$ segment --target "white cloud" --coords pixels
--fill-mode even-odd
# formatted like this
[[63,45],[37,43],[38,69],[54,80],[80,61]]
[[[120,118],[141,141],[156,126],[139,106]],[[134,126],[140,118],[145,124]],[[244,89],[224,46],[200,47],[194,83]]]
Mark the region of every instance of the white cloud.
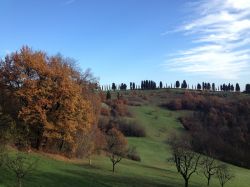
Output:
[[205,1],[206,0],[189,4],[189,8],[194,12],[195,18],[185,24],[180,26],[179,32],[183,32],[185,36],[194,38],[190,44],[195,44],[195,47],[177,53],[174,58],[171,59],[166,62],[166,66],[172,70],[176,70],[189,73],[204,74],[223,79],[238,79],[245,71],[249,71],[250,63],[250,0],[213,0]]

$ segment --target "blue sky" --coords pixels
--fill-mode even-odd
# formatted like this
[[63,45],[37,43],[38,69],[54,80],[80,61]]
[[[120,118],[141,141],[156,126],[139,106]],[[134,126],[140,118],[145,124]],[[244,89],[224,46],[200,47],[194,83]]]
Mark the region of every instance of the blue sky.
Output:
[[19,49],[25,44],[35,49],[40,49],[54,55],[59,52],[65,56],[74,58],[82,69],[91,68],[95,76],[99,77],[101,84],[128,82],[132,81],[139,82],[144,79],[152,79],[158,82],[162,81],[169,84],[179,80],[186,79],[191,85],[203,81],[209,81],[218,83],[227,82],[239,82],[243,85],[249,81],[250,69],[250,38],[250,0],[211,0],[207,1],[169,0],[0,0],[0,15],[1,24],[0,37],[0,57]]

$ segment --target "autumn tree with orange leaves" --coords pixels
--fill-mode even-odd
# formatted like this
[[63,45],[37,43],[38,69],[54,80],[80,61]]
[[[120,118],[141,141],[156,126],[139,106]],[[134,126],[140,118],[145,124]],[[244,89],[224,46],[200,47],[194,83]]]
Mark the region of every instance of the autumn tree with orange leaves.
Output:
[[0,83],[2,112],[11,116],[16,124],[16,128],[20,129],[28,135],[31,146],[36,149],[45,148],[50,149],[51,146],[56,146],[59,151],[67,153],[74,154],[78,146],[76,134],[82,133],[83,134],[91,129],[92,125],[96,124],[98,118],[96,117],[99,113],[100,101],[98,94],[96,94],[96,82],[91,75],[89,71],[83,73],[77,70],[72,60],[66,59],[61,56],[48,56],[45,52],[39,51],[34,51],[27,47],[23,47],[20,51],[13,53],[0,62]]

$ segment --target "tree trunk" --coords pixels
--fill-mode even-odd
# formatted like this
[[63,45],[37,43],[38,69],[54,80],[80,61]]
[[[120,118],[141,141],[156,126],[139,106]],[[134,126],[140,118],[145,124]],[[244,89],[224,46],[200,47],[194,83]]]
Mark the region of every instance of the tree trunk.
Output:
[[40,146],[40,138],[38,136],[36,143],[36,149],[39,150]]
[[113,162],[113,167],[112,170],[114,174],[115,171],[115,164]]
[[188,179],[185,179],[185,187],[188,187]]
[[208,177],[207,182],[207,186],[211,185],[210,184],[210,177]]
[[62,141],[59,148],[60,150],[61,151],[62,151],[64,144],[64,140],[62,140]]
[[22,187],[21,179],[19,178],[17,178],[17,185],[18,187]]
[[89,165],[91,166],[92,165],[92,161],[90,157],[89,158]]

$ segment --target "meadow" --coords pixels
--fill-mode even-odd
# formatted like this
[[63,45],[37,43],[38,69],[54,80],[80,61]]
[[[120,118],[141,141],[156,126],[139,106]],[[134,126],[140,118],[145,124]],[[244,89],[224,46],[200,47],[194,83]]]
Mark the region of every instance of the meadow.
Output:
[[[129,106],[129,110],[136,121],[146,129],[146,137],[128,137],[129,145],[137,146],[137,150],[141,158],[141,162],[137,162],[124,159],[117,165],[115,174],[112,173],[112,166],[109,158],[104,155],[98,155],[93,157],[92,166],[88,166],[88,160],[70,159],[59,156],[36,152],[30,154],[30,159],[38,159],[39,161],[36,169],[24,179],[23,186],[32,187],[58,186],[63,187],[69,186],[80,187],[86,186],[87,187],[119,187],[132,186],[136,187],[140,186],[145,187],[176,187],[183,186],[183,178],[178,174],[174,164],[169,161],[171,154],[169,146],[165,143],[169,135],[174,131],[185,133],[183,128],[178,119],[179,116],[186,115],[187,111],[170,111],[158,106],[159,99],[157,99],[157,91],[150,100],[146,100],[139,106]],[[231,187],[248,187],[250,183],[250,170],[230,165],[234,172],[235,178],[225,185]],[[0,173],[0,187],[14,186],[16,181],[14,174],[6,170],[1,169]],[[190,186],[197,187],[206,186],[206,179],[199,171],[199,174],[195,174],[191,177]],[[212,178],[211,186],[215,187],[219,187],[219,183],[216,178]],[[148,97],[152,96],[152,92],[145,92]]]

